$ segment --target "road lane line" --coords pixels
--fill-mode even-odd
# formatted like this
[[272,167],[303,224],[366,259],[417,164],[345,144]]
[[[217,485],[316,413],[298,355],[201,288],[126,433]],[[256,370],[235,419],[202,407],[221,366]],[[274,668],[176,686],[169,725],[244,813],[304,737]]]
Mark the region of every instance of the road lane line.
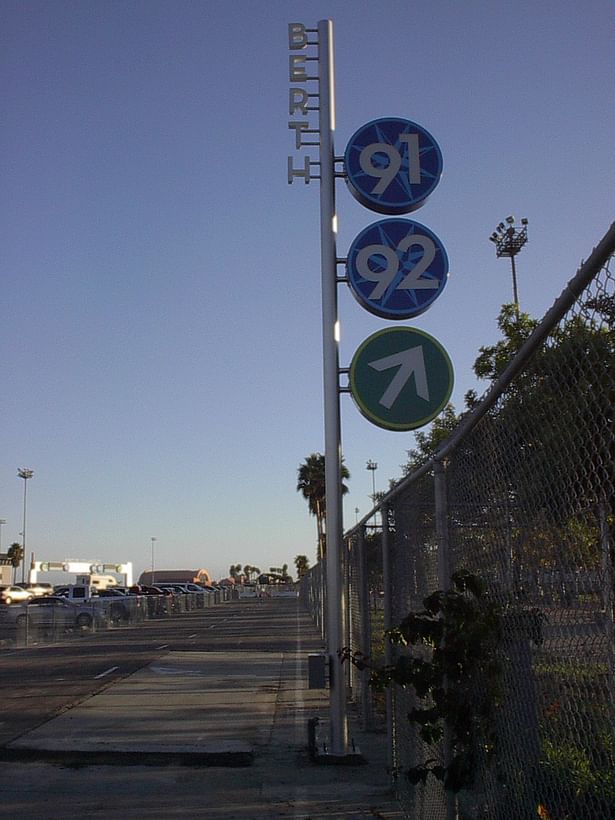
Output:
[[159,650],[163,649],[168,648],[169,644],[165,644],[157,647],[158,651]]
[[99,679],[102,678],[120,668],[118,667],[120,666],[114,666],[95,676],[95,679]]

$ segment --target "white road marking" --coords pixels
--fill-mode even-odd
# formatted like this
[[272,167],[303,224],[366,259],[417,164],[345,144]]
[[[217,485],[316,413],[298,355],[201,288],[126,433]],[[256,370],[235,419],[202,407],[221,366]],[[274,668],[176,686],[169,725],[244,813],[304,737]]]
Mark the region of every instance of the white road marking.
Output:
[[104,677],[110,674],[116,670],[119,669],[119,666],[114,666],[95,676],[95,679],[99,679]]

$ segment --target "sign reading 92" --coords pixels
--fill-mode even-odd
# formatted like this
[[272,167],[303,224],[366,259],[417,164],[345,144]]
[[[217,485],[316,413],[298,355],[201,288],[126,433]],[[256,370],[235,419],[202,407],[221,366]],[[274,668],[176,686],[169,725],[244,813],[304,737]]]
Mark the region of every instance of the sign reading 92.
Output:
[[430,230],[420,223],[407,219],[394,218],[380,221],[369,226],[356,237],[349,250],[346,265],[348,283],[354,296],[365,309],[382,318],[395,320],[415,317],[426,311],[442,292],[448,280],[449,263],[446,251],[440,239]]
[[364,206],[374,211],[385,214],[402,214],[411,212],[421,207],[437,185],[441,177],[443,164],[441,151],[434,138],[424,128],[409,120],[398,118],[382,118],[363,125],[351,138],[346,148],[344,159],[347,183],[353,196]]

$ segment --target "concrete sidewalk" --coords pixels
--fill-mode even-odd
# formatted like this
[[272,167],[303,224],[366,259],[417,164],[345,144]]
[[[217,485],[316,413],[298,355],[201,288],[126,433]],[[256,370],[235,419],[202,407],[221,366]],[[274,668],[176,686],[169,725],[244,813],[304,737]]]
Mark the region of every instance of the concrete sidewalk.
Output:
[[258,749],[270,740],[282,670],[283,657],[280,653],[245,652],[235,656],[220,652],[174,652],[117,683],[7,745],[7,750],[24,752],[24,757],[74,762],[127,763],[131,755],[137,762],[164,762],[179,757],[181,762],[202,765],[242,766],[251,764]]
[[327,818],[403,817],[391,795],[383,734],[362,734],[351,720],[351,735],[367,761],[358,766],[321,765],[311,760],[307,748],[307,719],[318,716],[326,732],[328,699],[326,691],[307,689],[307,653],[299,646],[297,652],[172,652],[8,744],[0,768],[3,784],[0,817],[29,818],[66,813],[86,818],[114,814],[129,818],[211,817],[262,820],[278,817]]

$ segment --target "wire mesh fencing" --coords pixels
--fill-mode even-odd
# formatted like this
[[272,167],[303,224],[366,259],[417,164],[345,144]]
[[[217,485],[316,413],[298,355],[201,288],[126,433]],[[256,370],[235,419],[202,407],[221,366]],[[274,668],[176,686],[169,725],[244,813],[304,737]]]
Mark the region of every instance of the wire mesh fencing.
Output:
[[231,598],[233,591],[227,588],[222,590],[184,593],[162,593],[142,595],[131,594],[108,597],[97,595],[85,600],[74,601],[58,596],[44,596],[23,604],[4,605],[0,607],[0,648],[8,649],[78,639],[85,633],[138,625],[146,620],[173,617],[189,612],[212,607]]
[[[459,720],[444,720],[444,735],[429,735],[415,711],[455,703],[456,687],[445,680],[441,692],[434,686],[419,694],[413,685],[390,684],[384,699],[369,686],[369,671],[355,667],[349,673],[350,689],[366,726],[376,726],[382,716],[389,734],[391,770],[404,813],[418,820],[449,818],[540,818],[551,820],[615,817],[615,631],[614,626],[615,542],[615,229],[614,225],[492,387],[427,463],[400,482],[345,539],[348,650],[371,657],[371,662],[399,670],[420,659],[428,670],[437,649],[454,646],[454,633],[445,634],[440,644],[395,645],[383,640],[383,632],[424,609],[426,599],[438,590],[448,590],[455,572],[480,579],[498,623],[492,644],[476,642],[476,654],[492,652],[481,668],[490,672],[472,681],[475,697],[467,710],[466,735],[461,737]],[[451,789],[450,769],[461,746],[472,765]]]

